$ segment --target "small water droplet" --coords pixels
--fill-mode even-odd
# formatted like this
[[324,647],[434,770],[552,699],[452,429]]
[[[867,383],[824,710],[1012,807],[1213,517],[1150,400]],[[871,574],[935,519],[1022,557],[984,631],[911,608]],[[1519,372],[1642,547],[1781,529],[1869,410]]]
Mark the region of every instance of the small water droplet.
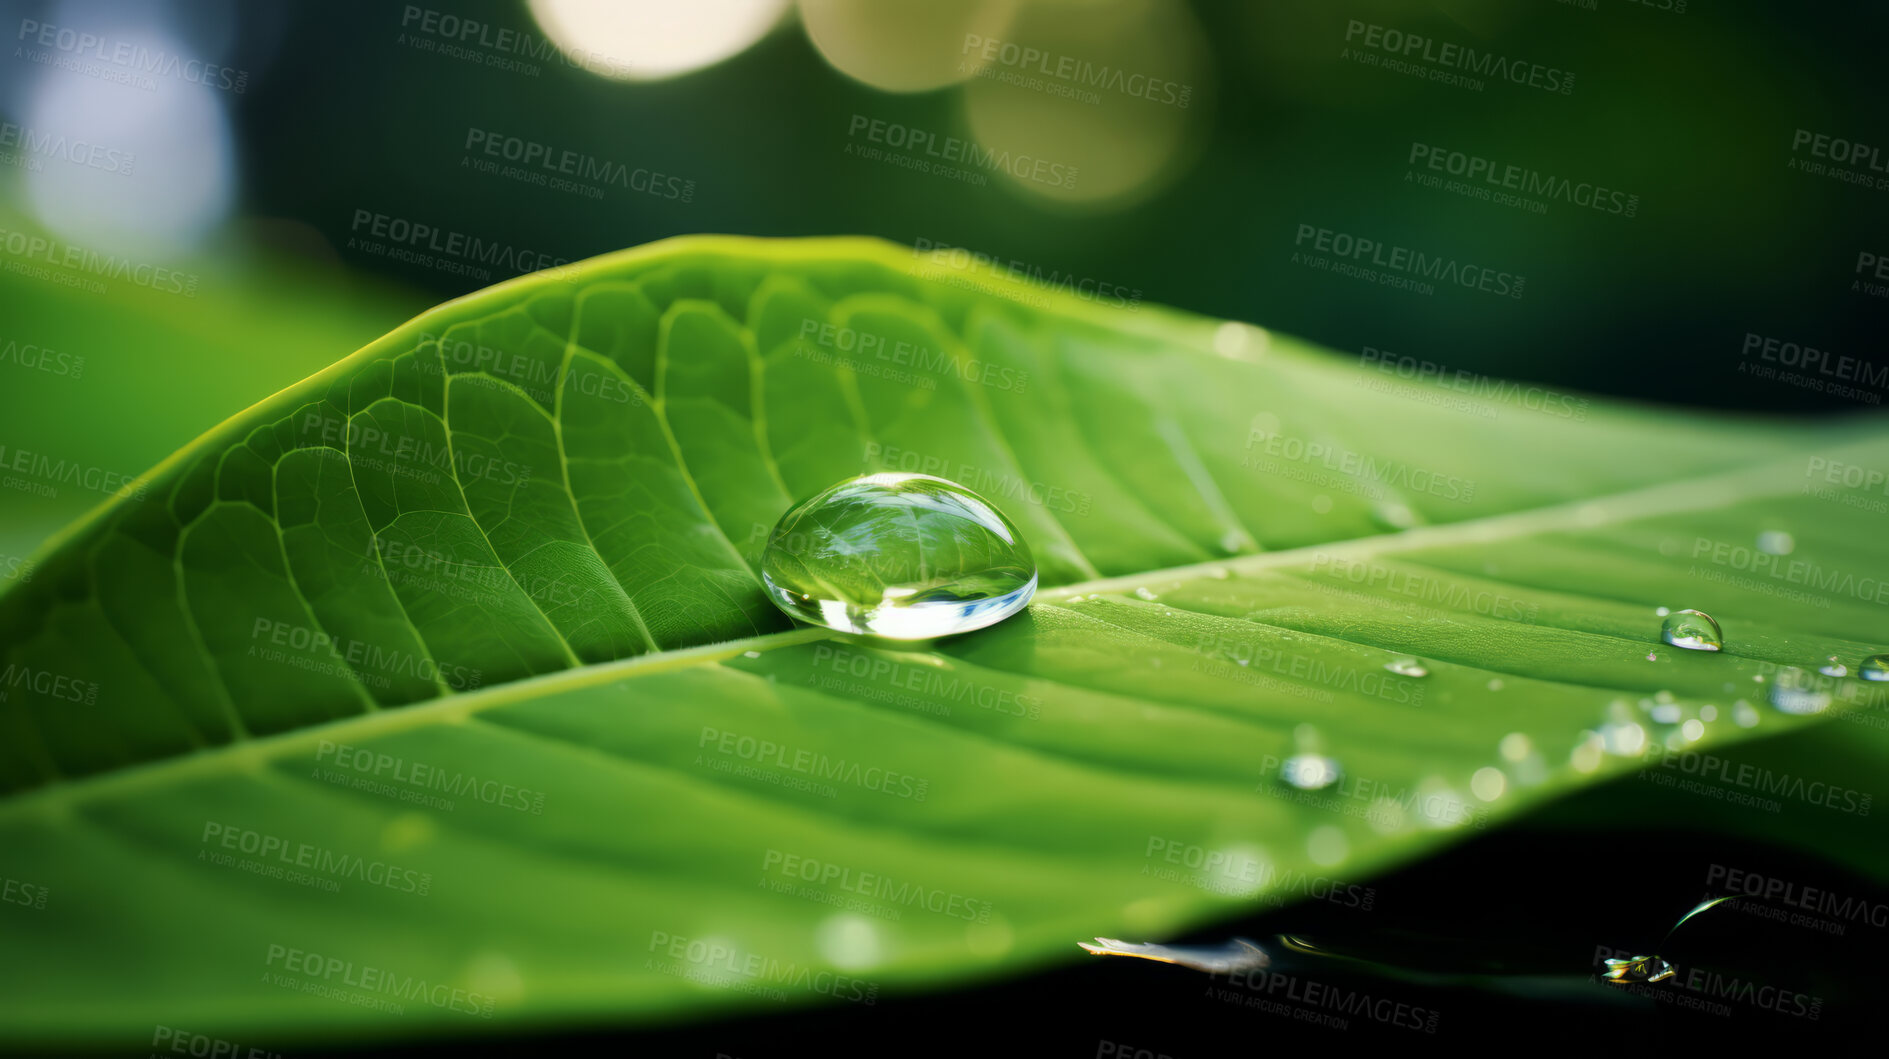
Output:
[[1251,325],[1228,320],[1217,327],[1211,339],[1212,349],[1221,356],[1233,359],[1256,359],[1266,346],[1270,337],[1264,330]]
[[1336,760],[1319,754],[1298,754],[1285,760],[1281,767],[1280,778],[1290,786],[1303,790],[1322,790],[1335,784],[1342,775],[1342,769]]
[[1575,770],[1582,773],[1591,773],[1599,767],[1605,748],[1605,742],[1600,734],[1592,732],[1585,732],[1582,739],[1575,747],[1570,755],[1570,763]]
[[1819,667],[1819,672],[1827,676],[1839,678],[1848,676],[1848,669],[1835,655],[1828,656],[1825,664]]
[[751,650],[743,652],[743,657],[751,659],[760,658],[762,652]]
[[1488,691],[1501,691],[1505,685],[1503,681],[1499,678],[1493,678],[1487,682]]
[[1374,515],[1383,523],[1397,529],[1409,529],[1417,524],[1417,519],[1413,510],[1405,504],[1393,502],[1382,502],[1374,506]]
[[1889,652],[1870,656],[1862,661],[1859,667],[1859,675],[1862,679],[1875,682],[1889,681]]
[[1699,719],[1689,719],[1684,722],[1681,730],[1687,742],[1694,742],[1702,738],[1704,734],[1704,723]]
[[1819,714],[1830,705],[1832,694],[1817,676],[1801,668],[1787,666],[1779,669],[1772,684],[1769,698],[1772,705],[1782,712],[1795,715]]
[[1722,649],[1723,639],[1719,625],[1714,619],[1700,611],[1688,609],[1675,612],[1668,616],[1662,625],[1661,638],[1666,643],[1689,650],[1718,651]]
[[1662,617],[1668,616],[1671,612],[1669,608],[1664,606],[1656,607],[1656,615]]
[[1228,580],[1232,575],[1230,570],[1226,567],[1214,567],[1209,572],[1209,576],[1216,580]]
[[1624,959],[1605,959],[1607,969],[1602,976],[1608,981],[1621,984],[1646,983],[1655,983],[1672,978],[1676,972],[1670,963],[1655,955],[1642,955]]
[[1663,704],[1654,706],[1650,712],[1652,718],[1657,724],[1670,725],[1679,723],[1682,717],[1681,708],[1674,704]]
[[1645,657],[1648,662],[1656,662],[1658,659],[1656,652],[1649,652]]
[[1760,716],[1757,710],[1747,701],[1740,699],[1733,704],[1733,719],[1735,724],[1742,728],[1753,728],[1759,723]]
[[1147,587],[1137,587],[1134,591],[1135,596],[1145,601],[1154,601],[1159,598],[1157,594]]
[[815,930],[814,938],[821,955],[834,965],[846,970],[867,970],[878,964],[882,957],[882,944],[879,930],[872,922],[857,914],[839,913],[821,922]]
[[1700,707],[1699,714],[1700,720],[1706,723],[1710,723],[1716,720],[1718,711],[1716,706],[1712,704],[1705,704]]
[[1383,668],[1389,671],[1406,677],[1421,678],[1428,675],[1428,670],[1415,659],[1407,658],[1401,658],[1385,664]]
[[1016,527],[990,503],[961,485],[928,475],[887,472],[866,475],[840,482],[787,511],[774,529],[763,557],[763,578],[770,598],[788,615],[826,628],[903,640],[925,639],[984,628],[1022,609],[1039,584],[1034,559]]
[[1630,723],[1610,723],[1602,727],[1601,734],[1607,751],[1618,756],[1631,756],[1640,753],[1646,742],[1646,732],[1639,724]]
[[1532,745],[1527,735],[1519,732],[1513,732],[1504,736],[1499,745],[1499,752],[1504,759],[1513,762],[1520,762],[1528,757],[1532,749]]
[[1790,554],[1794,549],[1795,545],[1794,538],[1790,533],[1782,531],[1766,531],[1758,534],[1757,541],[1758,550],[1767,554],[1780,556]]
[[1494,767],[1483,767],[1475,772],[1471,779],[1471,791],[1479,799],[1485,802],[1493,802],[1502,796],[1507,787],[1507,777],[1503,771]]

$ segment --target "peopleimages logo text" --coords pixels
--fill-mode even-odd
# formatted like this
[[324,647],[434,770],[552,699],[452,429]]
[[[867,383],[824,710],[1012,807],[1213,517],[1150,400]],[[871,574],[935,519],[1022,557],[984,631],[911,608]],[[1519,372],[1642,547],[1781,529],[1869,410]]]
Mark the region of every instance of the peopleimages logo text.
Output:
[[1348,21],[1344,41],[1405,59],[1565,95],[1572,93],[1575,80],[1573,73],[1537,63],[1513,59],[1471,47],[1353,19]]
[[1307,247],[1336,258],[1366,263],[1376,268],[1514,298],[1522,297],[1526,279],[1522,276],[1400,246],[1388,245],[1373,239],[1301,222],[1297,227],[1294,245],[1301,248]]
[[961,51],[966,56],[974,54],[983,61],[1092,89],[1100,88],[1185,109],[1193,96],[1193,86],[1067,55],[1059,55],[1045,50],[967,32]]

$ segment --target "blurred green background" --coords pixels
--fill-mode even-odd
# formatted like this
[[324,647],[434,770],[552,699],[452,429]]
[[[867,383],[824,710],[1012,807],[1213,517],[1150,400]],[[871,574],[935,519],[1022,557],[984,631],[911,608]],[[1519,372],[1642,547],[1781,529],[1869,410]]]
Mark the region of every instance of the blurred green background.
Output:
[[[351,351],[427,306],[525,271],[682,233],[872,234],[915,246],[961,248],[1116,302],[1161,302],[1303,335],[1354,358],[1368,350],[1457,370],[1645,400],[1784,413],[1849,413],[1881,403],[1889,290],[1862,255],[1889,254],[1889,145],[1879,76],[1889,8],[1672,0],[1547,0],[1206,2],[1199,0],[731,0],[724,2],[110,3],[10,3],[0,106],[0,460],[57,460],[72,480],[0,483],[0,576],[16,576],[39,540],[104,497],[99,483],[138,473],[216,422]],[[1417,291],[1298,260],[1363,241],[1494,276],[1518,298],[1445,281]],[[1759,376],[1750,336],[1775,340],[1773,368],[1789,371],[1787,342],[1829,354],[1797,379]]]

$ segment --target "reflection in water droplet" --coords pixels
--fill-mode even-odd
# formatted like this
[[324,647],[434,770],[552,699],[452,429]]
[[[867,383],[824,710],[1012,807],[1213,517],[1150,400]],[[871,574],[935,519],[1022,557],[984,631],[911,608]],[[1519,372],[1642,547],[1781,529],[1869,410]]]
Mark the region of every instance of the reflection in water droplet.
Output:
[[1889,653],[1873,655],[1863,660],[1859,668],[1859,675],[1862,679],[1876,682],[1889,681]]
[[790,616],[832,629],[902,640],[930,638],[984,628],[1022,609],[1037,589],[1037,567],[1016,526],[986,501],[958,484],[922,474],[877,473],[843,481],[789,510],[776,525],[763,555],[763,577],[770,598]]
[[1608,981],[1621,984],[1644,983],[1655,983],[1672,978],[1675,972],[1671,964],[1657,956],[1642,955],[1624,959],[1608,959],[1604,961],[1607,969],[1602,976]]
[[1385,664],[1383,668],[1391,672],[1404,676],[1414,678],[1420,678],[1428,675],[1428,670],[1414,659],[1406,658],[1401,658]]
[[1682,916],[1668,932],[1668,938],[1688,921],[1721,905],[1739,898],[1739,894],[1714,898],[1710,898],[1700,902]]
[[1234,938],[1219,946],[1172,946],[1157,944],[1134,943],[1112,938],[1096,937],[1095,943],[1079,942],[1081,948],[1094,955],[1135,957],[1173,964],[1216,974],[1268,967],[1270,962],[1269,954],[1248,939]]
[[1819,672],[1827,676],[1840,678],[1848,676],[1848,668],[1834,655],[1829,655],[1826,660],[1825,664],[1819,667]]
[[1688,609],[1674,612],[1665,619],[1661,631],[1661,639],[1668,644],[1690,650],[1717,651],[1722,649],[1723,637],[1718,623],[1708,615],[1700,611]]
[[1801,668],[1785,666],[1779,669],[1772,684],[1769,697],[1771,704],[1782,712],[1797,715],[1819,714],[1830,705],[1832,695],[1819,676]]
[[1281,766],[1280,779],[1291,786],[1303,790],[1322,790],[1335,784],[1343,773],[1338,762],[1332,758],[1316,754],[1297,754],[1285,760]]

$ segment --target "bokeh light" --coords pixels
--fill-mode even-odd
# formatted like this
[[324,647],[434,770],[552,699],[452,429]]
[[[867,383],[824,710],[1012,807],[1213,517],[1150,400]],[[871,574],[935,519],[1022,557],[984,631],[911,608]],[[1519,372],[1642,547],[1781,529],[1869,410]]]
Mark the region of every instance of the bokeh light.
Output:
[[799,0],[800,15],[812,44],[832,66],[859,81],[890,92],[911,92],[938,89],[973,77],[988,66],[981,49],[982,42],[1004,38],[1022,0],[927,0],[923,3],[888,3],[883,0]]
[[[25,199],[45,227],[71,240],[105,248],[167,253],[192,248],[224,221],[233,205],[237,183],[232,132],[221,100],[205,86],[171,77],[153,77],[142,88],[54,69],[41,73],[30,86],[21,124],[46,147],[36,153],[41,164],[25,172]],[[126,31],[120,38],[157,54],[188,54],[175,40],[153,31]]]
[[1013,186],[1050,201],[1092,208],[1119,208],[1146,197],[1189,166],[1205,124],[1208,60],[1205,39],[1191,11],[1177,0],[1052,0],[1023,7],[1005,40],[988,49],[993,65],[965,86],[964,109],[969,126],[982,145],[1005,157],[1030,159],[1029,164],[996,167]]
[[575,64],[600,75],[620,80],[642,81],[666,79],[710,66],[745,51],[778,23],[789,5],[788,0],[553,0],[530,0],[529,9],[540,28]]

